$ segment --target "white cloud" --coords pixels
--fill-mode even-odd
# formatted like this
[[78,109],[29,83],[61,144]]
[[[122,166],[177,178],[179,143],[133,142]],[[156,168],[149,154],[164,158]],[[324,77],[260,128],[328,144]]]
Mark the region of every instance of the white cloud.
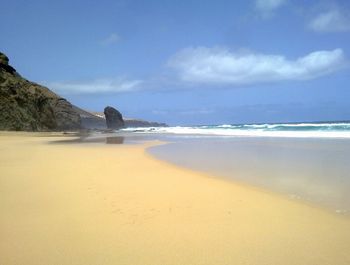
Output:
[[261,14],[264,18],[271,16],[276,9],[277,9],[287,2],[287,0],[256,0],[255,2],[255,6],[256,8]]
[[190,83],[216,84],[239,85],[281,81],[286,80],[304,80],[311,79],[334,72],[343,66],[346,62],[344,53],[341,49],[337,49],[329,51],[316,51],[294,60],[289,60],[281,55],[262,54],[249,52],[233,52],[223,48],[213,48],[199,47],[197,48],[188,48],[181,51],[174,55],[168,62],[169,67],[176,70],[181,80]]
[[108,46],[119,42],[121,39],[121,38],[118,34],[114,33],[112,33],[104,39],[100,41],[100,45],[101,44],[105,46]]
[[311,20],[308,26],[311,30],[313,30],[317,32],[339,32],[350,31],[350,11],[342,11],[342,12],[336,9],[334,9],[319,14]]
[[100,79],[89,82],[46,82],[45,85],[51,89],[59,94],[84,94],[105,93],[114,93],[129,92],[138,90],[140,85],[143,82],[140,80],[127,80],[123,78],[119,78],[117,79]]

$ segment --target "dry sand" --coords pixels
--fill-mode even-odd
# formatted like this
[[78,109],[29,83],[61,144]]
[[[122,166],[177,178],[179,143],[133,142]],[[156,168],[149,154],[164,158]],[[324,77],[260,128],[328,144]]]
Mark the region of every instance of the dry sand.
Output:
[[223,265],[257,264],[335,265],[350,264],[350,219],[324,210],[251,187],[228,182],[174,166],[155,159],[145,153],[145,148],[156,142],[139,145],[112,145],[90,144],[54,145],[45,143],[56,137],[34,137],[30,134],[17,134],[1,133],[0,141],[0,265],[62,265],[69,264],[80,265],[126,264],[135,265],[200,264]]

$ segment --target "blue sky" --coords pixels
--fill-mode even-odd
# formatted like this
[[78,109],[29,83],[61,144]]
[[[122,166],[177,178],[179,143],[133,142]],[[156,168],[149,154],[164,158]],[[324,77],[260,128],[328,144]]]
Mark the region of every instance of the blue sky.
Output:
[[26,1],[14,0],[1,2],[0,49],[10,57],[11,64],[26,78],[44,84],[73,103],[88,110],[101,111],[107,105],[112,105],[121,111],[125,116],[165,122],[175,125],[320,120],[350,120],[349,64],[350,30],[350,1],[320,0],[308,1],[294,0],[198,1],[149,0],[55,1]]

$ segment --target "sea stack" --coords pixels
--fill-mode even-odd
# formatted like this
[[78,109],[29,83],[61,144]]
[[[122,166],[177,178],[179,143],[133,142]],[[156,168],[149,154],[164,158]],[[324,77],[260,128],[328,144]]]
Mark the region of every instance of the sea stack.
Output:
[[119,129],[123,128],[125,124],[121,113],[113,107],[108,106],[104,109],[104,113],[106,120],[106,124],[108,129]]

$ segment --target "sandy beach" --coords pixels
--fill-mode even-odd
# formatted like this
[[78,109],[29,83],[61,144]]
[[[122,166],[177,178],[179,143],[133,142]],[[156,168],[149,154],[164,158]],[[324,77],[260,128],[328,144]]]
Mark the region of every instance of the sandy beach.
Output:
[[162,143],[155,141],[135,145],[75,144],[48,144],[49,141],[62,139],[62,136],[16,133],[0,133],[0,264],[5,265],[85,265],[116,264],[120,265],[215,264],[219,265],[232,264],[270,265],[274,264],[297,265],[335,265],[350,264],[350,218],[334,214],[323,209],[256,188],[211,177],[205,174],[178,167],[154,158],[145,152],[145,148]]

